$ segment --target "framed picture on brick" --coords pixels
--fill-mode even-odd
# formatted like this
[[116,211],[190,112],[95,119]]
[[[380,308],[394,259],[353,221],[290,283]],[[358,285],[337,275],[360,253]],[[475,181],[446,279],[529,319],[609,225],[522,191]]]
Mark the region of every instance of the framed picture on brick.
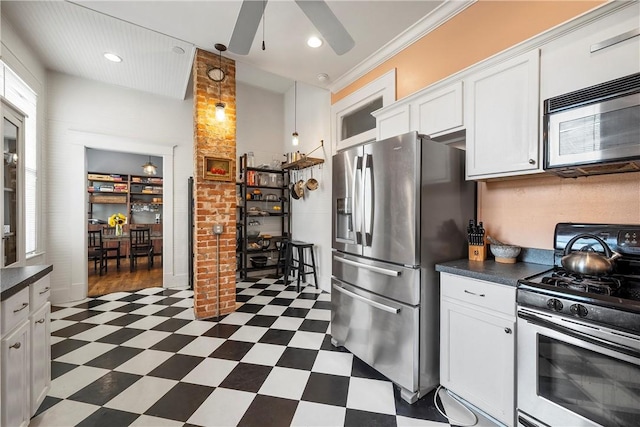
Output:
[[234,181],[233,167],[233,163],[231,160],[227,159],[205,156],[203,164],[203,178],[209,180],[223,181],[230,182]]

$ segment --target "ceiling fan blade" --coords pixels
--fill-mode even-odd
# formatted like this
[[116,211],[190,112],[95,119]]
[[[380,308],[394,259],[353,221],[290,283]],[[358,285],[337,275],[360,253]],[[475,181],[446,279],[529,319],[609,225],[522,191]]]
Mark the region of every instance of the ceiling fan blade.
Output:
[[229,44],[229,50],[235,54],[244,55],[248,54],[256,34],[267,0],[244,0],[241,7]]
[[342,24],[328,6],[323,0],[295,0],[298,5],[338,56],[348,52],[355,46],[355,42]]

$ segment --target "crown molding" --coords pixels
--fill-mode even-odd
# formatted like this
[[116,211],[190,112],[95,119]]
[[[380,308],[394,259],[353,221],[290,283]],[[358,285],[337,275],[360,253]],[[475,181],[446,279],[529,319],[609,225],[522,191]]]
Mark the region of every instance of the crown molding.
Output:
[[333,93],[338,92],[377,67],[403,50],[440,26],[462,11],[476,2],[478,0],[445,0],[441,5],[371,55],[366,59],[338,78],[329,86],[329,90]]

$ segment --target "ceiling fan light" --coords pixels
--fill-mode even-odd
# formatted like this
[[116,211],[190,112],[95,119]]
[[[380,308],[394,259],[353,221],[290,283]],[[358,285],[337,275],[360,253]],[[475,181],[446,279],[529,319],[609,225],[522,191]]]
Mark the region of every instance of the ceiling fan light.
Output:
[[220,122],[224,121],[226,117],[225,112],[225,104],[221,102],[219,102],[215,104],[215,116],[216,120]]
[[320,47],[323,43],[321,39],[315,36],[311,36],[307,41],[307,45],[312,48],[316,48]]
[[114,53],[106,52],[102,55],[109,61],[118,63],[122,62],[122,58]]

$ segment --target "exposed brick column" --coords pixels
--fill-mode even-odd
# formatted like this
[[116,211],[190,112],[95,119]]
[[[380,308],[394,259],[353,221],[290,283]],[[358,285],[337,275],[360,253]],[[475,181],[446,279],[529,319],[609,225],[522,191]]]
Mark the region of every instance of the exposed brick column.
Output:
[[[219,248],[220,264],[219,290],[220,300],[220,315],[235,311],[235,276],[236,264],[235,249],[236,197],[235,179],[236,147],[236,94],[235,61],[222,57],[222,68],[226,73],[221,92],[222,100],[226,105],[226,121],[218,122],[215,118],[215,105],[218,101],[218,83],[209,79],[206,73],[213,66],[219,66],[219,54],[197,49],[193,68],[194,88],[194,199],[195,206],[194,267],[194,304],[196,318],[206,318],[216,316],[216,299],[217,275],[216,252]],[[203,178],[204,156],[228,159],[231,161],[233,182],[210,181]],[[220,237],[218,249],[216,237],[213,233],[213,224],[222,224],[225,230]]]

